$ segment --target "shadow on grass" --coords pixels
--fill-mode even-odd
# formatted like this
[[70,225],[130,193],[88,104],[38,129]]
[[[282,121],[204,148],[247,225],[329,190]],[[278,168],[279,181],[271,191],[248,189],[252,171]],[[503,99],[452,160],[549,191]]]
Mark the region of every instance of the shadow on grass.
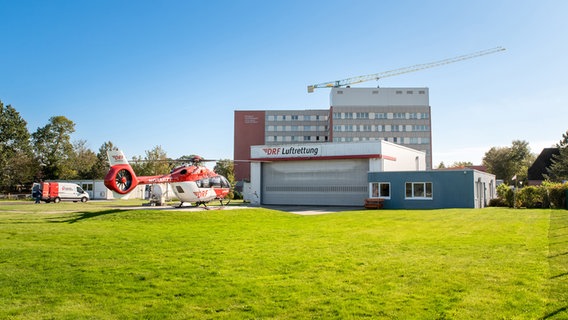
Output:
[[550,279],[562,278],[560,277],[568,276],[568,272],[560,274],[550,277]]
[[547,319],[549,319],[565,311],[568,311],[568,306],[564,306],[564,307],[558,309],[546,315],[542,318],[541,318],[542,320]]
[[120,212],[124,212],[127,210],[115,209],[111,209],[113,210],[108,210],[92,212],[80,212],[78,215],[68,219],[63,220],[53,221],[51,222],[60,223],[70,223],[70,224],[78,222],[84,220],[94,218],[101,216],[113,214]]
[[553,254],[555,255],[551,255],[547,258],[552,258],[550,259],[563,256],[568,255],[568,252],[562,252],[564,253]]

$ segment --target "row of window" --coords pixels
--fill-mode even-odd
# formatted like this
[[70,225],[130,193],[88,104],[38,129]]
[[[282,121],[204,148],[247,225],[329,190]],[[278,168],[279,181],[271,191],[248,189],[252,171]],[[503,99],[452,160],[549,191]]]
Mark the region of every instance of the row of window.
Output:
[[[405,199],[433,199],[433,190],[431,182],[405,182]],[[391,195],[391,186],[389,182],[372,182],[370,188],[370,197],[375,198],[379,198],[390,199]]]
[[430,132],[430,126],[424,125],[334,125],[333,128],[334,132],[397,132]]
[[329,116],[325,115],[302,115],[293,114],[289,115],[266,115],[266,121],[327,121]]
[[327,142],[328,140],[328,136],[278,136],[274,135],[276,136],[269,136],[265,139],[267,143],[274,142],[293,142],[312,141],[318,141]]
[[408,113],[410,112],[404,113],[403,112],[397,113],[384,113],[362,112],[333,112],[333,119],[337,120],[340,119],[403,119],[407,120],[412,119],[429,119],[429,113]]
[[276,126],[270,125],[268,126],[267,127],[267,131],[327,131],[327,126],[317,126],[313,125],[299,126],[295,125],[287,126],[281,125],[283,126]]
[[333,142],[347,142],[370,141],[375,141],[382,140],[399,144],[417,145],[424,144],[430,144],[430,138],[426,137],[338,137],[334,136]]
[[[416,92],[412,90],[408,90],[407,89],[406,94],[413,94]],[[417,93],[420,94],[426,94],[426,91],[424,90],[418,90]],[[403,92],[402,90],[398,90],[394,93],[398,95],[403,94]],[[378,90],[374,90],[373,89],[372,94],[378,94],[381,92]],[[337,94],[343,94],[344,92],[343,90],[339,90],[338,89]]]

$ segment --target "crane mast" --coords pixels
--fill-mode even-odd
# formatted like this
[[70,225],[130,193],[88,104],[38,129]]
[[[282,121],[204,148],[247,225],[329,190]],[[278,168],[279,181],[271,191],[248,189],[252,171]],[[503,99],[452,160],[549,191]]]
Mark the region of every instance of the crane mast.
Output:
[[468,54],[458,56],[428,63],[418,64],[411,66],[382,72],[378,73],[354,77],[341,80],[326,82],[307,86],[308,93],[312,93],[317,88],[322,88],[341,87],[364,82],[374,80],[378,80],[382,78],[389,77],[440,66],[456,62],[474,58],[506,50],[504,47],[497,47],[488,49]]

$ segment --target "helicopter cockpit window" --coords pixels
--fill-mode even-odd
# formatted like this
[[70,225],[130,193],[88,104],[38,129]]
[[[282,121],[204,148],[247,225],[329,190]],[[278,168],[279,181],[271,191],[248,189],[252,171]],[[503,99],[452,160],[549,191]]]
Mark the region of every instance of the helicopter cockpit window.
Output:
[[219,176],[215,176],[217,177],[212,177],[208,180],[210,180],[210,186],[215,188],[219,188],[221,185],[221,180]]
[[210,179],[208,178],[202,178],[204,179],[197,180],[196,183],[199,188],[209,188],[210,186]]
[[230,188],[230,184],[228,180],[225,177],[221,176],[220,175],[221,181],[221,187],[224,188]]

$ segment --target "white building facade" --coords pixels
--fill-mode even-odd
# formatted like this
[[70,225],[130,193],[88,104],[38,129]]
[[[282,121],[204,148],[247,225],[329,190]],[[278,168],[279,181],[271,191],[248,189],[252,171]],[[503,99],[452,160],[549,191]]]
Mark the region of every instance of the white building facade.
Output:
[[429,93],[428,88],[332,88],[330,94],[331,114],[330,129],[331,142],[348,142],[384,140],[426,152],[427,169],[432,169],[432,146],[431,109],[429,105]]
[[250,151],[251,166],[250,179],[243,188],[245,200],[249,201],[254,205],[322,205],[345,206],[361,206],[369,195],[368,173],[386,171],[426,171],[426,156],[424,152],[386,141],[366,141],[349,143],[312,143],[251,146]]

